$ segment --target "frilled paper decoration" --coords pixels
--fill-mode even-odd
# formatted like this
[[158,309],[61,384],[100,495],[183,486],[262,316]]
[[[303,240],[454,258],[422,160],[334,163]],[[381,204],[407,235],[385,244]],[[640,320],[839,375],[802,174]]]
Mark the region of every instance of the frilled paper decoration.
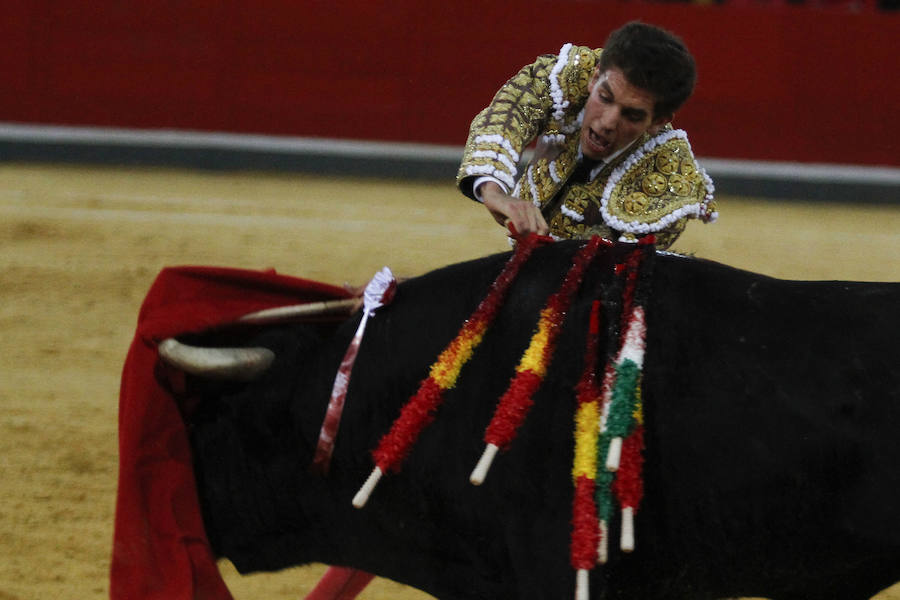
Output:
[[328,472],[335,441],[339,427],[351,375],[368,320],[377,309],[391,302],[395,294],[397,282],[388,266],[376,273],[366,287],[363,294],[363,309],[360,322],[340,365],[334,381],[332,391],[312,463],[314,469],[324,473]]

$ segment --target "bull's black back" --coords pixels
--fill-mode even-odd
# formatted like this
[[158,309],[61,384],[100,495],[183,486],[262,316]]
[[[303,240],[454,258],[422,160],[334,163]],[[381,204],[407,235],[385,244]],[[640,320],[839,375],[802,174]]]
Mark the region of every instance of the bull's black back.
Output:
[[[544,301],[558,288],[578,243],[539,248],[513,285],[504,308],[399,473],[388,473],[363,510],[352,509],[350,501],[373,465],[369,454],[428,372],[429,367],[484,296],[509,255],[499,255],[448,267],[402,283],[394,302],[371,320],[353,375],[329,476],[310,473],[309,466],[337,366],[358,323],[357,317],[313,340],[309,326],[265,330],[262,343],[277,348],[278,360],[263,380],[210,393],[192,423],[199,486],[211,542],[242,571],[275,569],[311,561],[355,566],[420,588],[440,598],[557,598],[571,595],[575,580],[568,558],[571,511],[574,388],[583,367],[584,339],[591,302],[600,297],[608,324],[618,317],[620,299],[612,269],[631,249],[622,245],[603,253],[587,276],[567,316],[550,370],[512,447],[500,455],[483,487],[470,486],[468,476],[483,448],[483,431],[531,336]],[[657,256],[647,310],[648,329],[643,394],[647,424],[646,496],[637,520],[637,551],[629,556],[614,551],[611,564],[594,572],[592,598],[709,598],[750,595],[778,598],[866,598],[900,578],[900,524],[884,494],[900,491],[893,463],[899,458],[900,385],[893,339],[900,285],[782,281],[699,260],[664,254]],[[601,349],[616,329],[603,328]]]

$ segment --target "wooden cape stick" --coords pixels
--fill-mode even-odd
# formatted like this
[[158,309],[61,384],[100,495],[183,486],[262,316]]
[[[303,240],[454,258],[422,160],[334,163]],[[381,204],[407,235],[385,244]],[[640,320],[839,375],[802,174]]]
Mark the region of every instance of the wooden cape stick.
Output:
[[323,301],[277,307],[258,311],[244,315],[238,319],[239,322],[260,323],[276,322],[282,320],[302,318],[310,318],[324,316],[332,316],[349,315],[361,305],[361,298],[354,297],[345,299]]

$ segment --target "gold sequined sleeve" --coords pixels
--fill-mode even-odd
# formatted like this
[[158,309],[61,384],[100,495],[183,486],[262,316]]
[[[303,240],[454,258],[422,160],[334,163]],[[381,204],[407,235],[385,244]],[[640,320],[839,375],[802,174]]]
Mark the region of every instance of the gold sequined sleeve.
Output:
[[518,177],[518,169],[522,151],[551,123],[565,124],[572,121],[579,111],[587,94],[587,83],[599,52],[588,48],[565,44],[558,55],[549,54],[538,57],[535,62],[524,67],[497,92],[491,103],[476,116],[472,123],[456,182],[464,194],[473,198],[472,184],[478,176],[490,176],[504,183],[511,192]]

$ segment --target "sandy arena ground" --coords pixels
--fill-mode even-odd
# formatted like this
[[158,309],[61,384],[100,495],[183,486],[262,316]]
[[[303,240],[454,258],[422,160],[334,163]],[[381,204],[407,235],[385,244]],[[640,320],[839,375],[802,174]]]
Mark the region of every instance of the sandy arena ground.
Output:
[[[449,263],[508,249],[501,231],[481,207],[462,198],[449,183],[436,184],[324,179],[311,176],[15,165],[0,165],[0,566],[0,600],[61,599],[88,600],[106,598],[117,470],[117,397],[120,372],[142,298],[160,267],[177,264],[221,265],[250,268],[275,267],[279,272],[337,283],[362,283],[385,264],[401,275],[415,275]],[[676,249],[778,277],[804,279],[900,280],[900,206],[859,207],[720,198],[722,218],[714,227],[691,223]],[[298,600],[313,586],[324,567],[315,566],[242,578],[225,562],[221,566],[236,599]],[[378,580],[360,597],[364,600],[412,600],[430,597],[390,581]],[[900,600],[900,585],[876,597],[880,600]]]

